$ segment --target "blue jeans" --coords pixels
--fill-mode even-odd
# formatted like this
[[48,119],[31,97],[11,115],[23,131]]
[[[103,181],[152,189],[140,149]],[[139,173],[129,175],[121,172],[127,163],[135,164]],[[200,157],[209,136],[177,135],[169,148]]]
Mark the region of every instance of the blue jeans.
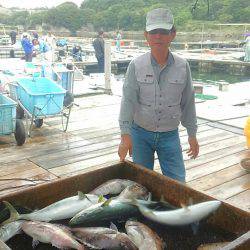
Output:
[[104,55],[103,57],[97,58],[98,64],[99,73],[104,73]]
[[164,132],[154,132],[148,131],[142,128],[135,124],[133,124],[131,129],[132,143],[133,145],[132,150],[132,154],[133,162],[144,166],[149,169],[153,170],[154,164],[154,153],[157,152],[161,168],[163,175],[164,175],[182,182],[185,182],[185,168],[183,159],[182,150],[179,137],[178,129],[172,131]]

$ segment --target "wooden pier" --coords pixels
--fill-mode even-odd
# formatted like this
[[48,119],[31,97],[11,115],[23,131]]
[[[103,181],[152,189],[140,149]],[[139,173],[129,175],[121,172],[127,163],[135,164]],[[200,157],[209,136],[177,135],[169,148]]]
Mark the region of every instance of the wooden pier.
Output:
[[[113,164],[119,160],[117,153],[120,137],[118,123],[118,116],[121,97],[101,94],[103,95],[87,96],[75,99],[75,103],[79,105],[73,107],[68,130],[65,134],[62,130],[61,117],[48,118],[44,120],[44,125],[40,128],[34,128],[32,135],[23,146],[19,147],[15,144],[14,136],[0,136],[0,170],[1,174],[0,181],[0,195],[11,193],[60,178],[75,175]],[[245,137],[240,133],[236,133],[225,127],[220,128],[205,120],[199,119],[199,127],[197,136],[200,144],[200,156],[195,160],[188,159],[185,152],[188,148],[187,135],[183,127],[179,128],[187,173],[187,185],[193,188],[245,210],[250,212],[250,174],[239,166],[240,160],[250,156],[250,150],[246,149]],[[155,164],[155,171],[161,172],[157,158]]]
[[[202,72],[225,72],[231,75],[239,75],[250,76],[250,62],[246,62],[235,59],[225,59],[222,57],[213,57],[215,53],[220,53],[217,51],[212,50],[202,53],[195,53],[186,51],[182,51],[178,52],[181,56],[187,59],[190,64],[191,68],[198,70]],[[85,73],[97,72],[98,68],[97,61],[92,57],[91,59],[84,61],[78,62],[74,62],[75,65]],[[127,67],[130,62],[133,58],[132,56],[128,56],[121,59],[111,59],[112,71],[115,72],[123,70],[124,71]],[[15,58],[20,58],[24,56],[22,49],[14,49],[10,47],[0,47],[0,58],[10,58],[12,54]],[[59,49],[54,52],[58,55]],[[124,54],[126,54],[126,50],[124,50]],[[13,52],[10,51],[13,50]]]

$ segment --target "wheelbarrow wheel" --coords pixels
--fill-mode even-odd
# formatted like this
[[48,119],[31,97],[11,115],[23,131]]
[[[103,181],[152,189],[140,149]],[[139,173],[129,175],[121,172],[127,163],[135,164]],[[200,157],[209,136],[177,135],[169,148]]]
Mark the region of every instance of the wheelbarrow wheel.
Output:
[[37,128],[40,128],[43,124],[43,119],[36,119],[35,118],[34,123]]
[[16,126],[15,133],[14,133],[16,141],[18,146],[22,146],[25,142],[26,138],[25,128],[23,123],[22,120],[18,119],[16,119]]
[[16,111],[16,118],[19,119],[23,119],[24,115],[24,111],[19,104],[18,106],[17,104]]

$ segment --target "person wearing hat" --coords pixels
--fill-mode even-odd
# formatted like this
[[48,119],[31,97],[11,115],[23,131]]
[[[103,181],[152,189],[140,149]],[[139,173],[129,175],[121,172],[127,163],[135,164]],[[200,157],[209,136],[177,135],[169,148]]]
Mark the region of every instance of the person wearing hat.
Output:
[[126,73],[120,110],[119,122],[121,133],[121,141],[119,146],[118,153],[121,161],[124,161],[128,151],[134,162],[152,170],[154,166],[154,154],[157,153],[162,172],[164,175],[185,183],[185,169],[178,130],[180,122],[187,129],[189,146],[187,153],[190,158],[197,158],[199,151],[199,145],[196,138],[197,124],[194,96],[194,92],[192,84],[190,69],[187,61],[169,50],[170,45],[176,35],[172,12],[168,9],[158,8],[147,13],[146,22],[146,29],[144,33],[146,39],[150,47],[150,51],[133,60],[129,65]]

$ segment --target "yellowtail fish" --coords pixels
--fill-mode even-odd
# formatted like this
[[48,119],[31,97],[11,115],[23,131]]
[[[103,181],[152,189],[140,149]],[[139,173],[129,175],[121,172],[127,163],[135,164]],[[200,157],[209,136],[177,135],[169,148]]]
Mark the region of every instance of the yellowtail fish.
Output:
[[6,201],[2,202],[9,208],[11,215],[9,219],[1,224],[6,224],[10,222],[22,219],[28,220],[41,221],[45,221],[45,222],[65,219],[71,218],[76,214],[82,210],[90,206],[99,202],[100,197],[96,195],[88,194],[84,194],[79,191],[77,196],[72,196],[56,202],[46,207],[28,214],[19,214],[11,204]]

